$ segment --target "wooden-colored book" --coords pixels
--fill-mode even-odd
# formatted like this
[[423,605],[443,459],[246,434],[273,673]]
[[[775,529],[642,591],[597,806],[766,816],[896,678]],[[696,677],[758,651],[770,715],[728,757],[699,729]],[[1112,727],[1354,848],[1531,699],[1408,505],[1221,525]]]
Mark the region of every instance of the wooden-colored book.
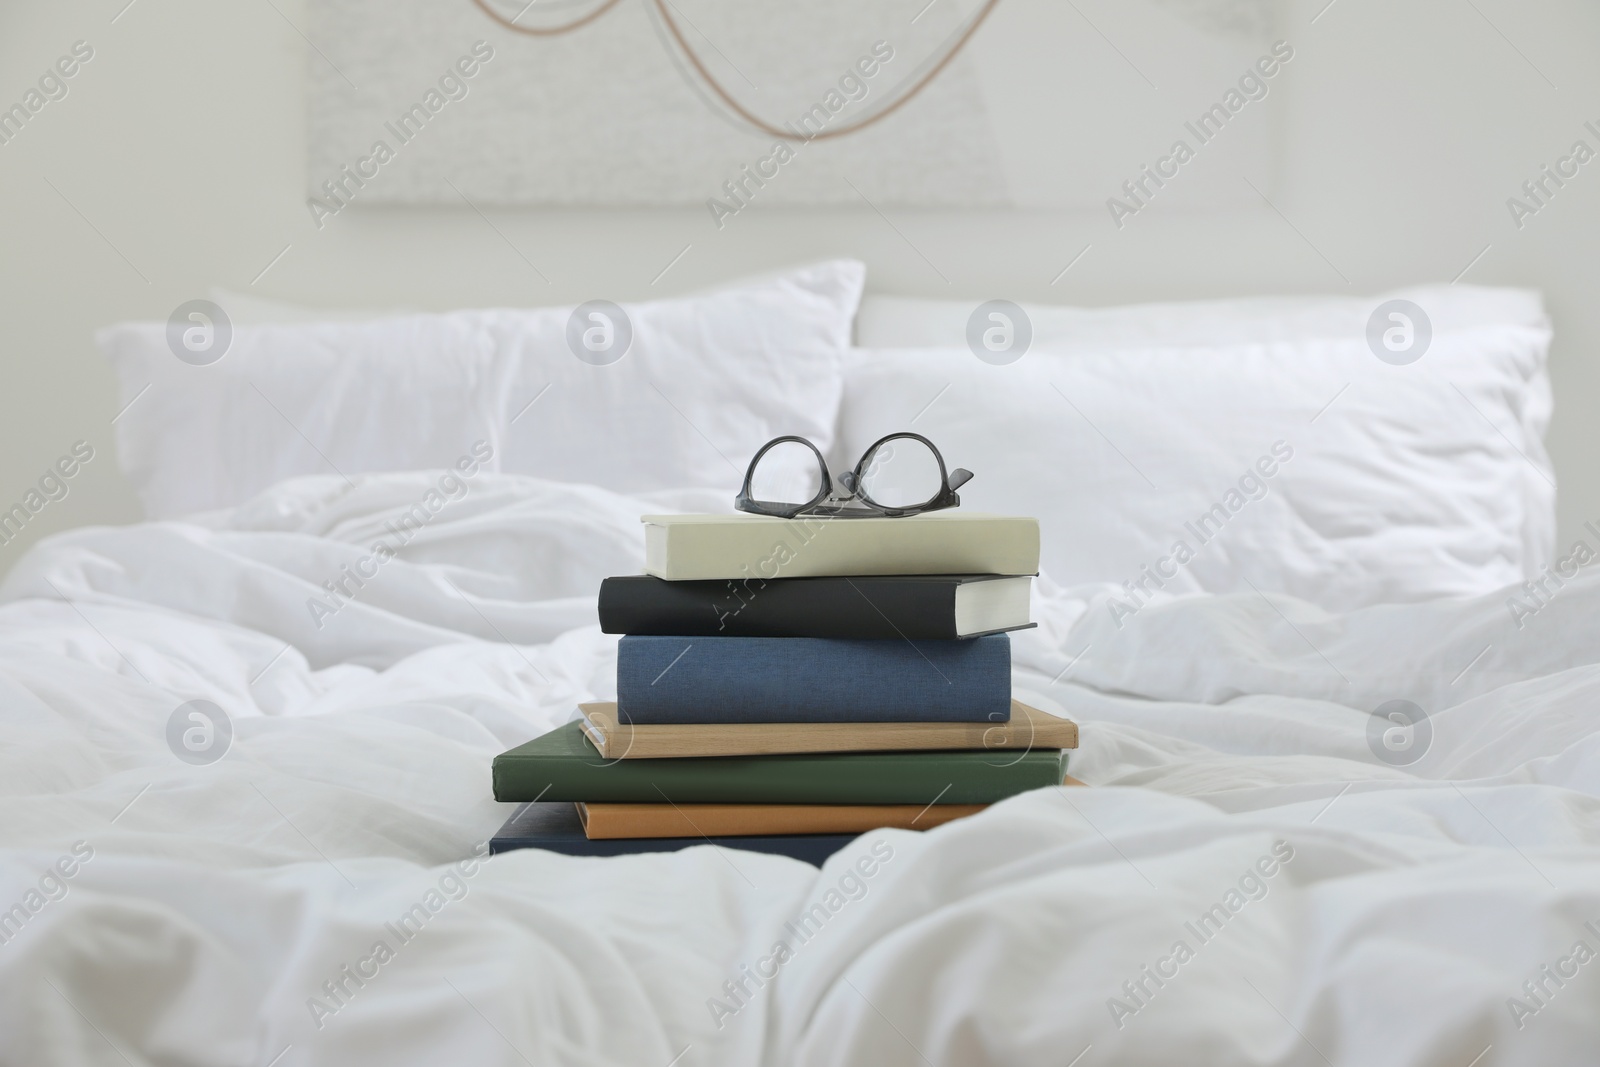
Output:
[[638,759],[876,751],[989,750],[1019,752],[1035,749],[1069,749],[1078,747],[1078,724],[1013,700],[1008,723],[928,722],[644,724],[619,724],[615,703],[582,703],[584,735],[607,759]]
[[697,838],[807,834],[858,834],[881,828],[924,830],[983,810],[984,804],[878,805],[697,804],[645,803],[579,803],[576,807],[588,839]]

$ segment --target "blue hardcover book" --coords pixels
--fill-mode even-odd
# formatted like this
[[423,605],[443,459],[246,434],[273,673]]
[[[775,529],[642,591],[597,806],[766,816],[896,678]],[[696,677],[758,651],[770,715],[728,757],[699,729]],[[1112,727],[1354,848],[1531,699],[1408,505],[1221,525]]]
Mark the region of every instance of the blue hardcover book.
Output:
[[963,640],[858,639],[625,636],[619,641],[617,685],[619,721],[632,724],[776,722],[1008,722],[1011,702],[1010,648],[1008,635],[999,634]]

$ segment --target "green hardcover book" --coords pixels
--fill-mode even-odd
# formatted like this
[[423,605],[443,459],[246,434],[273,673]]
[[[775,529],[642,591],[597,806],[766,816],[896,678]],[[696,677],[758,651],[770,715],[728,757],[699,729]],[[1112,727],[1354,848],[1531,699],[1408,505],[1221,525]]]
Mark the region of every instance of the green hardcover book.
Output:
[[948,750],[623,760],[603,758],[574,721],[500,755],[493,760],[493,793],[498,802],[557,801],[659,803],[883,804],[986,804],[1039,787],[1061,785],[1066,774],[1066,752],[1058,749],[1014,750]]

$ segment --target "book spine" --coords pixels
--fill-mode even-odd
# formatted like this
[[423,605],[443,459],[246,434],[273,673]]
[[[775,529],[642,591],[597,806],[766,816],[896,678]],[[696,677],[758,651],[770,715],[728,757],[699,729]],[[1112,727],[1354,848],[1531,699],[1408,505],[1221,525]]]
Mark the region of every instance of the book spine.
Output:
[[767,804],[731,805],[590,804],[582,826],[589,839],[661,838],[711,836],[862,833],[881,828],[924,830],[983,811],[984,805],[789,805]]
[[534,848],[566,855],[589,857],[610,857],[644,853],[669,852],[709,843],[720,847],[787,856],[819,867],[831,856],[857,840],[857,834],[827,835],[807,835],[663,838],[590,840],[581,834],[572,835],[516,836],[497,836],[490,841],[490,854],[499,854],[523,848]]
[[1065,775],[1066,753],[1038,749],[1010,762],[998,761],[984,753],[942,757],[852,754],[843,756],[692,759],[661,761],[614,761],[528,756],[494,760],[494,797],[499,802],[578,801],[597,803],[842,804],[989,804],[1030,789],[1059,785]]
[[619,641],[617,679],[619,721],[625,724],[768,722],[1008,722],[1010,715],[1010,643],[1005,634],[960,641],[846,640],[811,638],[694,638],[626,636]]
[[978,574],[1031,575],[1038,572],[1040,537],[1036,518],[991,516],[943,520],[927,516],[904,519],[828,519],[806,516],[786,521],[751,521],[748,517],[702,523],[645,522],[662,533],[647,529],[646,571],[667,580],[823,577],[845,575],[945,575]]
[[633,635],[725,637],[814,637],[818,638],[944,640],[956,638],[954,597],[959,583],[948,579],[886,582],[872,578],[759,579],[671,582],[651,577],[606,578],[600,589],[599,614],[602,632]]

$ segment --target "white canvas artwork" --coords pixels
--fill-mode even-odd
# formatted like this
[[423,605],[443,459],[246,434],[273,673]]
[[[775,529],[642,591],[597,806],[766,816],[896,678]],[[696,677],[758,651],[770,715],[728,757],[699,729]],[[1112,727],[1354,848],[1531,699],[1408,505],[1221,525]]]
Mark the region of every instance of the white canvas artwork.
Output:
[[[857,133],[814,141],[805,138],[856,124],[900,100],[941,59],[981,7],[979,0],[818,0],[802,5],[766,0],[625,0],[570,34],[537,38],[508,31],[470,0],[312,0],[309,55],[311,210],[335,213],[350,203],[584,206],[704,205],[711,214],[734,214],[749,204],[926,207],[1099,207],[1185,137],[1218,160],[1174,185],[1171,200],[1203,205],[1243,202],[1237,174],[1248,169],[1270,183],[1277,129],[1270,92],[1233,116],[1214,147],[1202,147],[1183,125],[1220,100],[1275,39],[1273,0],[1137,0],[1120,5],[1031,0],[1000,0],[990,19],[1026,20],[1034,51],[999,55],[979,28],[969,44],[904,106]],[[517,25],[558,26],[594,10],[599,0],[484,0]],[[719,97],[675,41],[668,17],[715,83],[750,115],[793,136],[764,133]]]

